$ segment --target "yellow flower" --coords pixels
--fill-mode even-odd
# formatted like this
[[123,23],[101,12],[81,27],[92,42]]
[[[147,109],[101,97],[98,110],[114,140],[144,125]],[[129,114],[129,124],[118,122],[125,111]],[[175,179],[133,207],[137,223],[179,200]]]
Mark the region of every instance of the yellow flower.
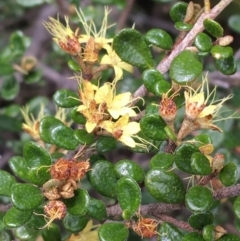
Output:
[[95,47],[98,51],[103,48],[103,45],[107,43],[110,43],[114,40],[112,39],[107,39],[106,36],[106,30],[113,26],[113,25],[108,26],[108,16],[110,12],[107,7],[105,7],[104,16],[100,30],[98,32],[95,24],[92,20],[88,21],[87,20],[83,13],[81,9],[79,9],[79,11],[76,10],[78,16],[82,24],[85,31],[85,34],[81,34],[79,38],[78,39],[81,44],[83,43],[87,43],[90,38],[93,37],[94,39]]
[[76,234],[72,234],[68,240],[66,241],[88,241],[86,240],[93,241],[99,241],[98,234],[98,229],[96,229],[96,226],[93,226],[93,222],[91,219],[87,224],[86,226],[80,233]]
[[123,143],[123,144],[132,148],[134,148],[138,145],[144,145],[142,144],[136,143],[133,137],[136,137],[135,133],[136,135],[140,130],[140,124],[136,122],[129,122],[129,116],[127,115],[125,115],[115,122],[109,121],[103,121],[100,126],[108,132],[111,133],[114,138]]
[[65,18],[66,26],[60,23],[59,19],[49,18],[51,20],[48,22],[44,22],[44,25],[49,32],[54,36],[53,40],[58,44],[60,48],[64,50],[66,52],[72,55],[76,55],[81,52],[81,47],[77,37],[78,37],[78,28],[74,33],[71,29],[69,25],[69,21],[68,17],[65,16]]
[[105,44],[103,47],[106,49],[107,53],[107,54],[102,57],[100,64],[102,65],[104,64],[112,66],[114,68],[115,76],[115,81],[116,81],[122,78],[123,74],[123,69],[127,71],[132,73],[133,71],[133,66],[121,60],[120,58],[112,48],[109,44]]

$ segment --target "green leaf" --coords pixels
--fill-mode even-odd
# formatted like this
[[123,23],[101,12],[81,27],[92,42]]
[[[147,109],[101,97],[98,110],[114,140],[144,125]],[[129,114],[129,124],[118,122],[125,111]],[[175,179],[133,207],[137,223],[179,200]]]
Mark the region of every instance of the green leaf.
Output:
[[216,46],[212,47],[211,52],[212,56],[216,59],[225,59],[233,56],[233,51],[232,47],[228,46],[224,46],[214,45]]
[[204,226],[211,224],[214,222],[214,216],[210,211],[206,211],[206,212],[192,214],[189,218],[188,221],[191,226],[196,229],[202,230]]
[[193,25],[191,24],[186,23],[179,21],[180,22],[176,22],[174,26],[177,30],[182,31],[190,31],[192,29]]
[[165,31],[161,29],[151,29],[146,33],[145,38],[148,43],[163,49],[166,50],[170,50],[172,48],[173,44],[173,42],[171,36]]
[[63,108],[69,108],[77,106],[79,106],[80,102],[78,95],[74,92],[70,90],[66,89],[60,89],[53,95],[53,99],[56,105]]
[[223,29],[219,23],[212,19],[205,19],[203,22],[203,24],[205,28],[207,31],[208,32],[213,36],[217,38],[222,37],[223,35]]
[[39,206],[42,203],[43,199],[44,198],[40,189],[30,184],[23,184],[17,183],[13,185],[12,188],[11,200],[14,206],[20,210],[32,210]]
[[175,156],[174,154],[166,153],[159,153],[152,157],[152,159],[150,161],[150,168],[153,169],[158,169],[160,168],[164,170],[168,170],[173,164],[175,160]]
[[136,181],[131,178],[127,177],[123,177],[119,179],[117,183],[117,190],[116,188],[117,194],[117,198],[120,206],[123,211],[127,210],[128,215],[126,216],[125,217],[123,213],[123,218],[126,220],[130,219],[135,213],[138,209],[141,203],[141,190],[139,186]]
[[180,178],[174,173],[170,171],[166,171],[159,169],[153,169],[149,171],[148,172],[145,177],[145,184],[146,188],[151,195],[152,196],[157,200],[161,202],[174,204],[172,203],[181,203],[184,201],[185,197],[185,190],[182,182]]
[[240,196],[238,197],[237,198],[234,202],[233,207],[233,209],[235,214],[240,220]]
[[101,241],[122,241],[127,240],[127,239],[129,232],[127,228],[126,228],[124,224],[120,223],[105,223],[100,227],[98,235],[100,240]]
[[75,215],[73,215],[69,213],[67,213],[63,220],[63,224],[65,229],[70,232],[72,233],[76,233],[82,231],[86,226],[89,220],[89,217],[85,215],[81,216]]
[[8,76],[3,79],[3,82],[0,90],[0,94],[4,100],[8,100],[6,101],[12,100],[18,95],[20,87],[18,82],[17,81],[14,77],[15,76]]
[[171,79],[178,84],[183,85],[187,84],[197,79],[200,75],[202,73],[203,67],[202,63],[196,53],[194,53],[188,50],[185,50],[182,52],[172,61],[169,74]]
[[0,234],[0,241],[12,241],[12,238],[10,234],[6,231],[1,231]]
[[232,234],[227,234],[223,235],[220,239],[217,240],[220,241],[240,241],[240,237],[236,235]]
[[158,241],[181,241],[183,236],[183,234],[174,226],[168,223],[165,222],[161,224],[159,231],[160,235],[158,237]]
[[187,3],[180,1],[173,5],[170,11],[170,15],[171,19],[175,22],[183,21],[185,17],[188,5]]
[[25,7],[32,7],[42,4],[46,2],[46,0],[30,0],[32,1],[26,0],[16,0],[16,1],[20,6]]
[[191,232],[193,233],[189,233],[185,235],[182,239],[182,241],[206,241],[202,238],[201,234],[200,234],[196,232]]
[[191,159],[191,164],[192,170],[196,173],[194,174],[201,175],[208,175],[212,173],[212,168],[208,159],[205,155],[199,152],[196,152],[192,154]]
[[61,239],[61,231],[58,225],[54,223],[51,223],[49,226],[42,231],[42,237],[44,241],[60,241]]
[[4,221],[4,225],[9,228],[15,228],[19,227],[23,225],[28,221],[29,221],[32,215],[32,211],[23,211],[19,210],[14,207],[11,207],[6,213],[3,220]]
[[15,31],[17,32],[12,33],[10,39],[10,45],[12,52],[16,55],[22,55],[30,45],[31,41],[30,38],[25,35],[20,31]]
[[124,177],[129,177],[133,179],[137,182],[139,183],[143,182],[145,174],[144,175],[144,171],[141,166],[136,163],[136,162],[126,159],[125,159],[117,162],[114,167],[117,174],[119,178]]
[[141,130],[145,136],[153,140],[162,141],[166,139],[167,137],[166,132],[165,134],[164,128],[166,125],[166,124],[162,118],[158,115],[152,114],[148,114],[150,115],[146,115],[141,119],[140,124]]
[[79,64],[75,61],[71,59],[71,60],[68,61],[68,66],[71,70],[76,72],[80,71],[81,68],[80,68]]
[[146,115],[150,114],[154,114],[159,115],[159,104],[155,102],[153,102],[151,103],[146,106],[145,113]]
[[118,179],[117,175],[114,169],[114,165],[111,163],[105,160],[99,160],[92,166],[90,171],[88,173],[89,180],[92,186],[101,194],[105,196],[115,198],[116,196],[116,186]]
[[195,136],[193,140],[195,141],[196,146],[199,146],[197,147],[204,145],[213,143],[212,142],[212,141],[209,135],[205,134],[201,134],[197,136]]
[[96,144],[96,148],[98,152],[99,153],[103,153],[111,151],[115,149],[117,145],[117,142],[115,138],[106,136],[100,136],[97,141]]
[[19,227],[15,229],[14,229],[13,233],[14,232],[15,237],[21,240],[21,241],[26,240],[30,240],[34,238],[38,235],[39,231],[35,230],[33,230],[29,228],[25,225],[20,227]]
[[207,187],[199,186],[193,186],[195,187],[191,187],[187,192],[185,200],[186,207],[190,210],[194,212],[201,212],[207,210],[211,207],[213,201],[213,197],[211,192]]
[[88,208],[87,214],[92,218],[97,220],[102,221],[107,218],[107,213],[105,205],[101,200],[93,198],[91,198],[89,203]]
[[192,169],[191,162],[192,159],[191,158],[194,153],[199,152],[199,150],[195,145],[188,143],[183,143],[182,145],[178,146],[178,147],[175,151],[176,156],[175,161],[175,163],[180,170],[187,173],[194,174],[195,174],[194,170]]
[[74,136],[79,143],[83,145],[90,145],[94,143],[95,139],[95,135],[93,133],[89,133],[84,129],[79,129],[74,131]]
[[26,76],[25,74],[24,82],[28,84],[32,84],[36,83],[40,81],[42,77],[42,71],[40,70],[33,70],[35,71],[30,71]]
[[214,240],[215,232],[214,227],[215,229],[214,225],[210,224],[208,225],[207,225],[203,228],[202,235],[204,239],[204,240],[209,241],[210,241]]
[[223,59],[217,59],[215,60],[216,68],[222,73],[226,75],[232,75],[236,73],[237,69],[237,65],[235,61],[234,57],[231,56],[231,57]]
[[238,169],[237,165],[233,162],[229,162],[224,166],[219,174],[219,178],[223,185],[226,186],[231,186],[236,183],[236,182],[238,178]]
[[199,51],[204,52],[209,52],[211,49],[213,45],[212,42],[211,38],[206,34],[204,33],[199,33],[196,37],[194,41],[194,45],[196,46]]
[[88,210],[88,205],[90,201],[90,197],[87,191],[82,189],[78,189],[74,192],[75,196],[74,197],[69,199],[65,199],[64,202],[67,207],[67,211],[71,214],[74,215],[78,215],[80,216],[86,214]]
[[77,108],[73,108],[70,115],[71,115],[72,120],[76,123],[84,125],[86,122],[86,118],[78,111],[76,110],[79,108],[75,107]]
[[10,197],[11,193],[11,189],[12,187],[16,182],[15,178],[10,174],[7,172],[3,170],[0,170],[0,195],[5,196],[6,196]]
[[228,19],[228,23],[231,29],[237,33],[240,33],[240,14],[233,14],[235,15],[231,15]]
[[45,214],[43,208],[43,206],[40,206],[36,208],[32,214],[32,216],[26,224],[26,226],[30,228],[31,229],[37,230],[41,229],[46,225],[46,221],[44,216]]
[[165,80],[162,74],[158,71],[154,69],[148,69],[144,71],[142,76],[144,85],[148,90],[149,91],[155,94],[160,96],[165,93],[171,88],[171,84]]
[[[5,226],[3,222],[3,218],[5,214],[5,212],[0,212],[0,234],[5,229]],[[0,239],[1,240],[1,238]],[[0,236],[1,237],[1,236]]]
[[126,62],[132,65],[139,67],[143,69],[152,68],[153,66],[153,61],[150,49],[149,48],[146,43],[144,38],[141,33],[134,29],[123,29],[116,35],[113,41],[113,48],[121,59]]

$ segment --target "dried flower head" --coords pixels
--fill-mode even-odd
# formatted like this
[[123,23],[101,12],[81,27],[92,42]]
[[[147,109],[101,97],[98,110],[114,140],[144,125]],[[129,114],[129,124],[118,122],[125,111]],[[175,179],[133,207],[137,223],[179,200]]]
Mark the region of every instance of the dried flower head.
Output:
[[61,180],[65,180],[69,178],[70,177],[71,169],[71,165],[72,165],[71,161],[70,161],[66,159],[60,158],[51,166],[50,170],[50,174],[53,179]]
[[85,160],[87,161],[76,161],[72,163],[70,174],[70,178],[76,181],[80,180],[81,179],[85,176],[86,172],[89,171],[90,167],[90,163],[89,160]]

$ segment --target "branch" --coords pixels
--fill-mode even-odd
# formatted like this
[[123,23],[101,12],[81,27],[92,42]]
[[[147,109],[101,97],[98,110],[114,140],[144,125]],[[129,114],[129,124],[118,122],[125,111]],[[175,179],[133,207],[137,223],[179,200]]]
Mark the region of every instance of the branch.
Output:
[[[186,36],[179,44],[176,48],[174,48],[168,57],[163,59],[158,65],[156,69],[163,74],[167,72],[168,71],[173,60],[173,59],[189,46],[191,46],[197,34],[203,31],[204,30],[203,21],[208,18],[215,19],[230,3],[234,0],[222,0],[208,13],[204,13],[202,14],[194,25],[192,29]],[[142,86],[141,86],[137,89],[133,95],[133,98],[136,98],[138,96],[144,97],[147,93],[147,90],[143,84]]]

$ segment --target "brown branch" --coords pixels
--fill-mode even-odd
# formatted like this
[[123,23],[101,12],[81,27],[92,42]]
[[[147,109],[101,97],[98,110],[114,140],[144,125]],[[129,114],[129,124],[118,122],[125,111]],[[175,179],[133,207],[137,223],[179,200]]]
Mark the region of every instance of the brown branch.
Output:
[[[191,46],[197,34],[203,31],[204,30],[203,21],[208,18],[213,19],[215,19],[230,3],[234,0],[222,0],[208,13],[204,13],[202,14],[194,25],[192,29],[186,36],[183,40],[184,41],[180,42],[178,46],[174,48],[168,57],[163,59],[158,65],[156,69],[163,74],[167,72],[168,71],[173,60],[179,54],[188,47]],[[146,95],[147,91],[144,85],[142,85],[133,94],[133,98],[137,98],[135,97],[140,96],[142,97]]]
[[219,189],[215,191],[214,190],[213,196],[216,200],[238,196],[240,195],[240,184],[236,184],[236,185],[228,187],[226,187]]

